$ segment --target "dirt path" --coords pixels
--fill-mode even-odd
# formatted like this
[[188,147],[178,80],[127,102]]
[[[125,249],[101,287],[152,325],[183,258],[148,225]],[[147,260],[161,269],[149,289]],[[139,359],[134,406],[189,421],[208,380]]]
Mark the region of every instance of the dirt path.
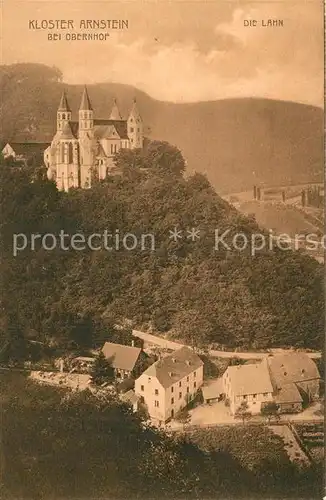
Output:
[[[145,342],[151,344],[167,349],[175,350],[180,348],[184,346],[184,344],[168,340],[158,336],[136,330],[132,330],[132,335],[141,339]],[[238,357],[244,359],[262,359],[276,351],[271,350],[270,352],[238,352],[230,351],[210,350],[209,353],[210,356],[215,357],[227,358]],[[321,357],[321,353],[317,352],[312,353],[307,353],[307,355],[313,359],[318,359]],[[282,353],[291,352],[291,350],[282,349],[278,349],[277,352]]]

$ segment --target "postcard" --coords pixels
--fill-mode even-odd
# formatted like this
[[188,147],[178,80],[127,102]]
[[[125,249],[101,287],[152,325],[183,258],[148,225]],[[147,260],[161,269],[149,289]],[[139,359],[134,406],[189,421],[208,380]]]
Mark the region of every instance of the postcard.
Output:
[[23,0],[1,0],[0,214],[1,290],[0,335],[1,497],[10,500],[277,499],[323,498],[325,337],[324,270],[325,237],[324,229],[324,6],[322,0]]

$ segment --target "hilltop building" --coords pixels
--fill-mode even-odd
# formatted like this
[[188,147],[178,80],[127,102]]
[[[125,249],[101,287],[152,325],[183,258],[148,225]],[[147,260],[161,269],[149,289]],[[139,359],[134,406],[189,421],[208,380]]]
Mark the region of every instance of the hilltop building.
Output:
[[164,423],[172,418],[194,398],[203,381],[203,362],[193,350],[187,347],[182,347],[171,354],[157,361],[144,371],[135,382],[135,394],[141,397],[141,401],[146,404],[148,412],[151,418],[159,423]]
[[96,119],[86,86],[82,95],[78,121],[72,121],[72,112],[65,93],[63,93],[57,112],[57,130],[50,146],[44,151],[44,161],[48,171],[48,178],[55,180],[58,188],[67,191],[72,187],[80,187],[85,188],[90,187],[94,178],[102,179],[114,172],[115,166],[113,162],[114,155],[121,149],[143,148],[143,123],[135,99],[128,117],[126,120],[122,118],[116,101],[114,101],[112,109],[108,119]]

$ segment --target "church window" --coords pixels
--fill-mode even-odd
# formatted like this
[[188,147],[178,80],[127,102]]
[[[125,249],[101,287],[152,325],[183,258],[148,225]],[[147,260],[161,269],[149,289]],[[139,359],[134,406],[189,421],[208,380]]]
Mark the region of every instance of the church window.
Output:
[[65,119],[66,117],[65,113],[62,114],[62,119]]
[[70,142],[68,145],[68,162],[69,164],[73,163],[73,144]]
[[60,163],[64,163],[64,143],[61,143],[60,146]]

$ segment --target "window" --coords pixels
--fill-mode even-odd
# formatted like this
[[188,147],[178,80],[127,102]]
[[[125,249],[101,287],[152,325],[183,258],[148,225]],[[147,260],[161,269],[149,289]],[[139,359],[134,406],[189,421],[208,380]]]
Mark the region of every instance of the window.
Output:
[[284,372],[284,376],[288,375],[287,374],[287,372]]
[[111,153],[112,155],[114,151],[113,150],[113,144],[111,144]]
[[171,404],[174,404],[174,398],[172,396],[171,400]]
[[155,395],[158,395],[159,394],[158,389],[155,389]]
[[141,391],[144,391],[144,385],[141,385]]
[[132,127],[130,127],[130,131],[131,133],[134,132],[134,128]]
[[189,376],[187,376],[187,383],[189,380]]
[[174,391],[174,387],[172,385],[171,390],[172,394]]
[[268,396],[268,393],[264,393],[263,396],[266,397]]
[[179,387],[181,387],[181,380],[179,383]]
[[244,400],[247,400],[247,396],[245,394],[243,397]]
[[154,407],[159,407],[159,401],[155,400],[154,405],[156,406]]
[[196,377],[196,371],[193,373],[194,377]]
[[253,398],[256,398],[257,394],[253,394]]
[[179,399],[183,398],[182,397],[182,392],[179,392]]
[[189,387],[187,387],[187,393],[189,393]]
[[151,377],[149,377],[148,380],[148,382],[151,382]]
[[196,380],[194,383],[194,388],[196,388]]

